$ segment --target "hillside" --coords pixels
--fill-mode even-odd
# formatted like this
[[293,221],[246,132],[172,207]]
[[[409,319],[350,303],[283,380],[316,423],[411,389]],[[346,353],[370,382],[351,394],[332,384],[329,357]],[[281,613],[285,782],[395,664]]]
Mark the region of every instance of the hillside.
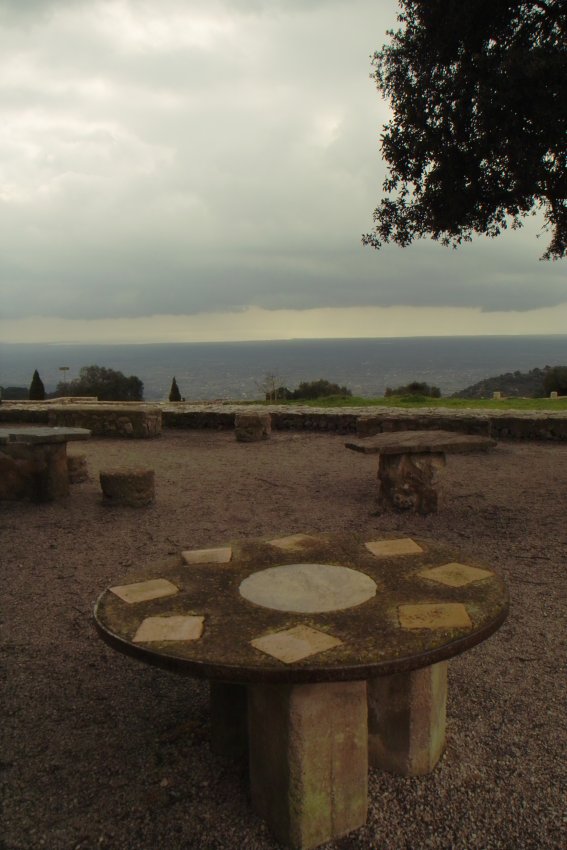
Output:
[[460,398],[490,398],[494,392],[500,391],[505,397],[519,397],[530,398],[542,397],[546,395],[544,387],[544,377],[551,367],[547,366],[542,369],[535,368],[525,373],[518,371],[506,373],[497,376],[484,379],[456,393],[451,397]]

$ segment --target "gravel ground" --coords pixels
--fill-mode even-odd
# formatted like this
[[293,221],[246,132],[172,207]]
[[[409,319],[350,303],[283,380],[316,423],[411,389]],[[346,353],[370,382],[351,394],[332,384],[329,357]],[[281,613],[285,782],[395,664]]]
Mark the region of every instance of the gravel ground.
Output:
[[[168,432],[152,441],[93,440],[70,448],[87,454],[91,480],[74,486],[70,498],[51,504],[4,503],[0,506],[3,596],[1,629],[4,676],[1,709],[2,850],[183,850],[187,848],[273,850],[279,847],[250,806],[246,765],[211,755],[208,745],[208,685],[152,668],[113,652],[94,634],[91,612],[96,597],[108,584],[117,583],[130,566],[183,550],[245,537],[343,529],[378,536],[382,531],[440,539],[498,569],[509,581],[512,603],[509,619],[494,637],[450,662],[447,749],[436,769],[429,776],[407,779],[371,770],[367,826],[325,847],[329,850],[523,850],[564,847],[566,828],[564,598],[567,531],[567,444],[501,442],[490,455],[451,456],[442,475],[440,509],[434,516],[376,515],[374,502],[376,458],[346,452],[340,435],[275,433],[265,444],[237,444],[231,432]],[[152,466],[156,471],[156,503],[147,509],[109,508],[101,503],[98,470],[121,464]]]

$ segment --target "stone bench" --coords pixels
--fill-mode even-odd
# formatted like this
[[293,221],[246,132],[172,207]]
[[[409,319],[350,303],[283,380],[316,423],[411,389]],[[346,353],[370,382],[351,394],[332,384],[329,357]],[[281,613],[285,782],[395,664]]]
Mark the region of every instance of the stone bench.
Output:
[[496,445],[496,441],[486,437],[439,430],[403,431],[380,434],[370,438],[345,443],[346,448],[366,454],[378,454],[378,506],[380,510],[412,510],[424,515],[437,511],[438,494],[435,488],[437,471],[446,464],[445,454],[487,450]]
[[154,470],[146,468],[116,468],[107,470],[101,470],[99,475],[104,503],[110,505],[126,505],[134,507],[140,507],[149,505],[154,501],[155,495],[154,483],[155,481]]

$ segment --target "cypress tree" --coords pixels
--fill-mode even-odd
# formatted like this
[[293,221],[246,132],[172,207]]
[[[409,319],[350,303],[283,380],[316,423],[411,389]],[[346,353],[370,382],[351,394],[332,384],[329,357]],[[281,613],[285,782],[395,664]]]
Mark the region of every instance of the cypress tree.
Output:
[[175,375],[173,378],[169,395],[169,402],[177,402],[181,401],[181,397],[179,389],[176,380]]
[[33,375],[29,390],[29,400],[45,400],[45,390],[44,385],[36,368]]

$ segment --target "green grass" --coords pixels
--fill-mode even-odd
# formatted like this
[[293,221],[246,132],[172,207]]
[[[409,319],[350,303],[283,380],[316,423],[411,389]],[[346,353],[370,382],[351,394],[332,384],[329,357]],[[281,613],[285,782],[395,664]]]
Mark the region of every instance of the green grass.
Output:
[[[282,405],[331,408],[360,407],[392,407],[412,409],[427,408],[441,408],[458,410],[471,409],[513,410],[554,411],[567,411],[567,396],[552,400],[548,398],[508,398],[499,400],[491,399],[468,399],[452,398],[400,397],[366,398],[353,396],[348,398],[331,397],[309,400],[278,400],[275,404]],[[269,406],[271,402],[256,402],[251,403],[263,403]]]

